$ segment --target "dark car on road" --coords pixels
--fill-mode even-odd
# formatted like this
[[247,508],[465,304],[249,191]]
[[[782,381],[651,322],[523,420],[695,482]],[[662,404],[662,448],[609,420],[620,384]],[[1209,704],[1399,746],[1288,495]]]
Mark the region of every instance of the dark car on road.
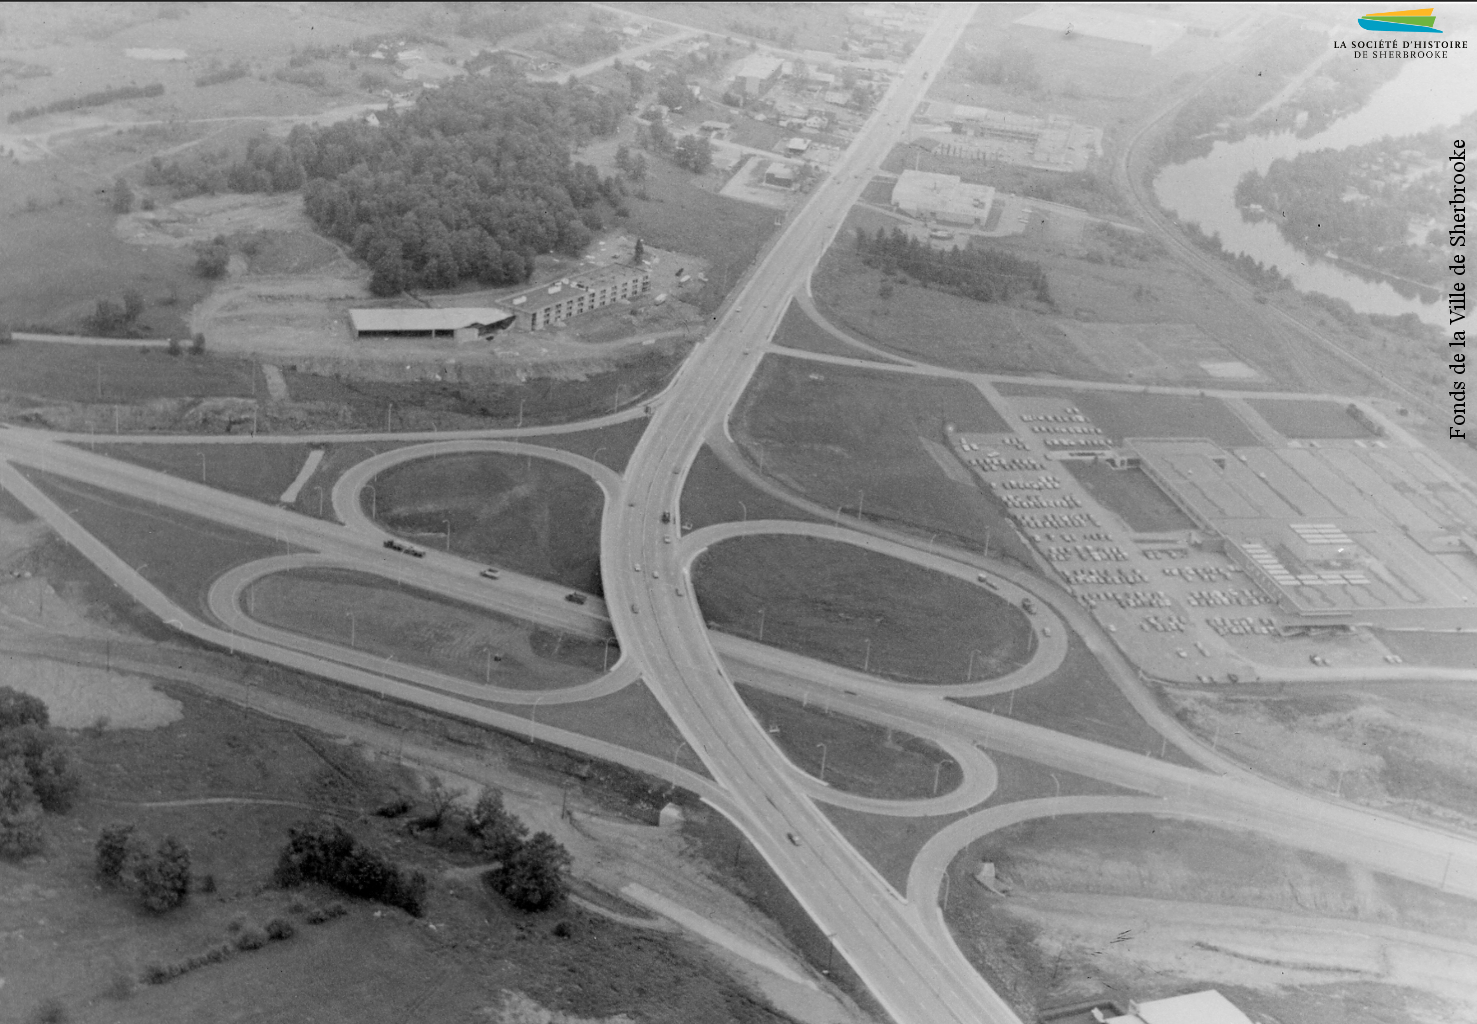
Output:
[[577,592],[571,592],[565,596],[565,600],[571,603],[579,605],[584,605],[587,599],[584,595]]

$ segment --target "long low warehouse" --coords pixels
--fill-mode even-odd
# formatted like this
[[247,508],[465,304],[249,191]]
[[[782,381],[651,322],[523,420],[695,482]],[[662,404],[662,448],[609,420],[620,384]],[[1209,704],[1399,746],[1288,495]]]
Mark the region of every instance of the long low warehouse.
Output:
[[348,316],[356,339],[365,337],[428,338],[449,337],[457,343],[468,343],[489,337],[497,331],[511,326],[516,318],[514,313],[495,307],[468,307],[464,308],[417,308],[351,309]]

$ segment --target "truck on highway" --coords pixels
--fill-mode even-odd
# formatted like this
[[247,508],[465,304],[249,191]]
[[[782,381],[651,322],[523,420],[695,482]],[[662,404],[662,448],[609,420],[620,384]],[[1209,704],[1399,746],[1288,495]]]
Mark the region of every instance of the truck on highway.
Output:
[[667,511],[663,511],[660,518],[661,523],[666,524],[671,523],[671,513]]
[[1035,613],[1034,602],[1028,597],[1022,599],[1021,603],[1021,607],[1024,612],[1029,615],[1034,615]]

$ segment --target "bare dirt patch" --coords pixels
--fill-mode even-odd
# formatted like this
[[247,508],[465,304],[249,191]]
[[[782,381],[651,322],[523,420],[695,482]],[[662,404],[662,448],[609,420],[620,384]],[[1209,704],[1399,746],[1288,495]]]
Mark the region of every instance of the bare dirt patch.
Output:
[[46,702],[52,725],[68,729],[102,725],[110,728],[153,729],[179,720],[183,713],[180,703],[155,689],[145,680],[137,676],[0,653],[0,686],[8,686],[40,698]]

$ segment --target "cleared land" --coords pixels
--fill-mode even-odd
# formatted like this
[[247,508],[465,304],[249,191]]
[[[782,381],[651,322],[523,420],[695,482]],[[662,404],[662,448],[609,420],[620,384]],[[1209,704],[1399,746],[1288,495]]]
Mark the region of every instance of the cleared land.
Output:
[[1036,373],[1109,379],[1081,356],[1064,332],[1042,311],[1005,303],[983,303],[898,279],[890,281],[879,271],[867,267],[855,251],[855,228],[875,232],[879,226],[888,230],[902,222],[869,209],[853,210],[836,241],[818,266],[812,283],[817,307],[831,322],[888,351],[925,362],[973,372]]
[[888,799],[912,799],[932,796],[936,767],[938,771],[938,795],[956,789],[963,777],[957,764],[940,748],[927,740],[829,710],[822,691],[807,703],[739,683],[735,688],[790,761],[807,773],[821,779],[822,756],[824,760],[824,781],[843,792]]
[[786,347],[825,354],[867,360],[875,362],[880,361],[870,353],[862,349],[845,343],[814,322],[799,305],[797,301],[793,299],[773,339],[774,344]]
[[680,508],[683,528],[699,529],[713,524],[754,519],[787,519],[810,521],[814,518],[802,510],[754,486],[727,466],[708,445],[703,445],[685,479]]
[[[243,606],[252,618],[270,626],[474,681],[515,689],[558,689],[585,683],[599,674],[606,651],[604,642],[543,629],[513,618],[410,588],[400,588],[384,578],[347,570],[303,569],[266,576],[252,584],[243,595]],[[611,643],[610,661],[618,657],[618,647]]]
[[1076,632],[1068,629],[1068,652],[1062,665],[1045,679],[1008,693],[982,697],[950,698],[959,704],[1126,749],[1164,758],[1189,767],[1199,766],[1142,720]]
[[[1396,942],[1366,943],[1338,933],[1342,921],[1354,932],[1368,920],[1471,942],[1477,936],[1472,904],[1274,843],[1248,833],[1144,816],[1100,815],[1038,819],[1002,830],[971,845],[951,865],[951,892],[945,916],[970,962],[1030,1020],[1040,1005],[1068,1003],[1099,991],[1131,992],[1134,998],[1154,998],[1214,985],[1254,1015],[1300,1024],[1421,1019],[1433,1000],[1402,985],[1424,988],[1444,972],[1428,950]],[[1014,890],[1008,901],[990,894],[969,877],[981,860],[991,861]],[[1412,971],[1411,954],[1425,962]]]
[[969,811],[948,815],[921,817],[904,817],[877,814],[824,804],[818,805],[853,846],[901,893],[905,890],[909,870],[919,851],[940,829],[968,813],[1010,802],[1060,795],[1120,795],[1127,792],[1115,786],[1069,772],[1054,770],[1024,759],[994,751],[987,751],[997,770],[998,786],[989,799]]
[[994,433],[1008,428],[977,390],[959,381],[931,379],[846,367],[820,367],[792,358],[769,356],[763,362],[731,418],[733,434],[751,462],[778,482],[820,504],[855,517],[859,509],[867,517],[977,550],[983,548],[987,532],[996,551],[1002,537],[1012,536],[1010,527],[976,485],[955,482],[944,473],[920,439],[947,444],[947,424],[962,432]]
[[863,670],[902,683],[961,683],[972,663],[975,680],[1000,676],[1026,663],[1034,649],[1034,634],[1024,613],[997,596],[961,580],[847,544],[805,537],[763,536],[729,539],[707,550],[694,565],[693,583],[705,617],[712,627],[850,669]]
[[597,484],[576,469],[545,460],[493,453],[446,455],[399,464],[377,476],[361,497],[362,506],[386,529],[421,543],[441,545],[449,522],[451,550],[468,558],[492,563],[563,585],[599,594],[599,531],[604,498]]
[[1456,684],[1403,682],[1389,685],[1347,683],[1313,692],[1256,687],[1250,692],[1165,688],[1169,705],[1186,726],[1233,758],[1290,784],[1447,826],[1477,826],[1477,754],[1472,737],[1477,734],[1477,715],[1467,690]]
[[211,620],[205,601],[211,583],[229,568],[296,549],[265,537],[220,525],[201,518],[68,479],[25,468],[22,473],[86,529],[183,609]]
[[1346,406],[1339,403],[1309,400],[1249,399],[1248,402],[1258,414],[1280,433],[1287,437],[1297,439],[1326,439],[1365,438],[1374,436],[1372,432],[1347,412]]
[[1140,469],[1114,469],[1102,463],[1067,460],[1062,463],[1072,475],[1092,496],[1117,515],[1134,531],[1147,533],[1194,529],[1194,522]]
[[266,388],[253,361],[212,356],[171,356],[161,347],[140,348],[17,341],[0,347],[0,391],[16,397],[95,404],[130,404],[160,398],[250,397],[255,394],[266,395]]

